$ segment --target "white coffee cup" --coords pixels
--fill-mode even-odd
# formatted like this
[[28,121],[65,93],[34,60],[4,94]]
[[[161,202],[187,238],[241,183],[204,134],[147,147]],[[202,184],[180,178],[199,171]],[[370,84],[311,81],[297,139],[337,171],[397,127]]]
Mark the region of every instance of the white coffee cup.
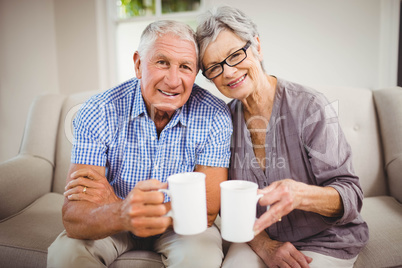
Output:
[[253,182],[238,180],[231,180],[220,183],[221,191],[221,234],[223,239],[232,242],[241,243],[251,241],[254,237],[253,227],[256,219],[256,208],[258,200],[263,196],[257,194],[258,185]]
[[201,233],[207,229],[207,216],[206,199],[205,174],[198,172],[188,172],[184,173],[180,173],[172,175],[167,178],[169,189],[160,189],[159,191],[166,193],[171,199],[171,211],[166,216],[172,217],[174,230],[177,234],[184,235],[192,235]]

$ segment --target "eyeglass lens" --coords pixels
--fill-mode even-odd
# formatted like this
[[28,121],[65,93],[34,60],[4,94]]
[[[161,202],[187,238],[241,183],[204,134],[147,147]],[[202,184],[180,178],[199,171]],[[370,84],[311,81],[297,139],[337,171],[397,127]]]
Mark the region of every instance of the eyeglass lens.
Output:
[[205,71],[205,76],[210,79],[214,78],[221,74],[223,71],[223,64],[226,63],[227,65],[232,67],[238,64],[242,61],[247,57],[245,50],[243,48],[236,51],[230,55],[222,62],[212,66]]

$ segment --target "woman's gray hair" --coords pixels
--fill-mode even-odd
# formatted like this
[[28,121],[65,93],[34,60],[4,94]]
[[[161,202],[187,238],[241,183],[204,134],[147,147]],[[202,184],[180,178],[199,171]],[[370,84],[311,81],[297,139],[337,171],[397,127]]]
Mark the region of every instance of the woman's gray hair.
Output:
[[210,43],[215,41],[220,32],[224,30],[228,30],[232,32],[245,42],[250,41],[251,45],[250,47],[255,55],[258,55],[257,45],[255,37],[259,35],[256,24],[240,10],[229,6],[222,6],[220,7],[216,7],[208,11],[199,17],[199,24],[196,32],[199,49],[200,67],[203,71],[202,61],[207,47]]
[[140,41],[138,48],[138,52],[141,58],[147,56],[148,52],[153,49],[153,46],[157,38],[167,34],[171,34],[176,35],[179,39],[188,41],[193,42],[196,51],[197,59],[197,65],[199,61],[198,54],[198,48],[196,40],[195,32],[191,27],[186,24],[182,22],[170,20],[160,20],[152,23],[147,26],[144,30],[141,36]]

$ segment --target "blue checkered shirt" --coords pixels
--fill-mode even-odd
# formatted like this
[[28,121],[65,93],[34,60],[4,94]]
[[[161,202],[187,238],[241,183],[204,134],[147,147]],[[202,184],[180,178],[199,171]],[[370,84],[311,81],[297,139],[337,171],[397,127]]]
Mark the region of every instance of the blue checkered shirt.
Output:
[[230,141],[232,130],[231,115],[225,103],[198,86],[194,85],[190,97],[186,104],[175,112],[170,120],[158,137],[155,125],[148,114],[141,93],[140,80],[134,78],[114,88],[94,96],[82,105],[74,121],[74,137],[71,160],[72,163],[100,166],[106,166],[106,175],[117,196],[124,199],[138,182],[153,178],[165,183],[168,176],[177,173],[194,171],[195,165],[201,165],[217,167],[228,167],[230,156]]

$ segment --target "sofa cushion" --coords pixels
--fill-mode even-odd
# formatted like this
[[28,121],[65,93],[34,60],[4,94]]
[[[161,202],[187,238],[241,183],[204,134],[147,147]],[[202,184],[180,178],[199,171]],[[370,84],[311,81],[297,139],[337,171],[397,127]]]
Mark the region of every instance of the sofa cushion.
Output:
[[71,95],[65,99],[61,111],[60,121],[58,127],[56,150],[55,155],[56,153],[56,164],[54,173],[53,192],[62,193],[64,192],[64,188],[66,184],[66,178],[70,164],[72,143],[73,139],[73,132],[72,124],[73,120],[81,105],[93,95],[100,92],[98,91],[88,91],[86,92],[78,93]]
[[384,172],[382,148],[373,97],[372,90],[365,88],[359,88],[318,86],[314,88],[323,93],[338,111],[338,115],[341,127],[352,149],[353,165],[356,173],[359,177],[361,186],[365,197],[373,196],[386,195],[387,191]]
[[36,97],[32,105],[31,105],[26,124],[23,138],[19,154],[26,154],[45,159],[51,163],[54,167],[54,156],[56,141],[56,136],[60,115],[61,107],[65,96],[58,94],[47,94]]
[[[56,238],[64,229],[61,212],[62,205],[64,201],[64,196],[57,193],[49,193],[44,195],[19,213],[0,221],[0,267],[46,267],[47,259],[47,249]],[[124,267],[145,267],[149,268],[164,267],[159,254],[149,251],[130,251],[120,256],[111,266],[115,268]]]
[[402,262],[402,256],[401,252],[402,244],[402,204],[396,201],[395,198],[388,196],[375,197],[365,198],[363,202],[363,207],[361,213],[363,218],[367,223],[369,227],[370,238],[368,243],[359,256],[355,264],[355,267],[398,267]]
[[42,196],[29,206],[20,212],[0,222],[0,267],[45,267],[47,259],[47,249],[57,236],[64,228],[62,223],[61,214],[61,209],[64,199],[61,194],[49,193]]
[[396,198],[400,202],[402,202],[402,156],[402,104],[402,88],[391,88],[387,89],[374,91],[374,95],[377,108],[383,141],[385,160],[385,167],[387,172],[390,194]]
[[13,215],[22,210],[43,195],[49,192],[52,184],[51,180],[53,172],[53,167],[51,163],[45,159],[38,157],[25,154],[19,154],[19,155],[7,161],[0,164],[1,176],[0,199],[0,221]]

